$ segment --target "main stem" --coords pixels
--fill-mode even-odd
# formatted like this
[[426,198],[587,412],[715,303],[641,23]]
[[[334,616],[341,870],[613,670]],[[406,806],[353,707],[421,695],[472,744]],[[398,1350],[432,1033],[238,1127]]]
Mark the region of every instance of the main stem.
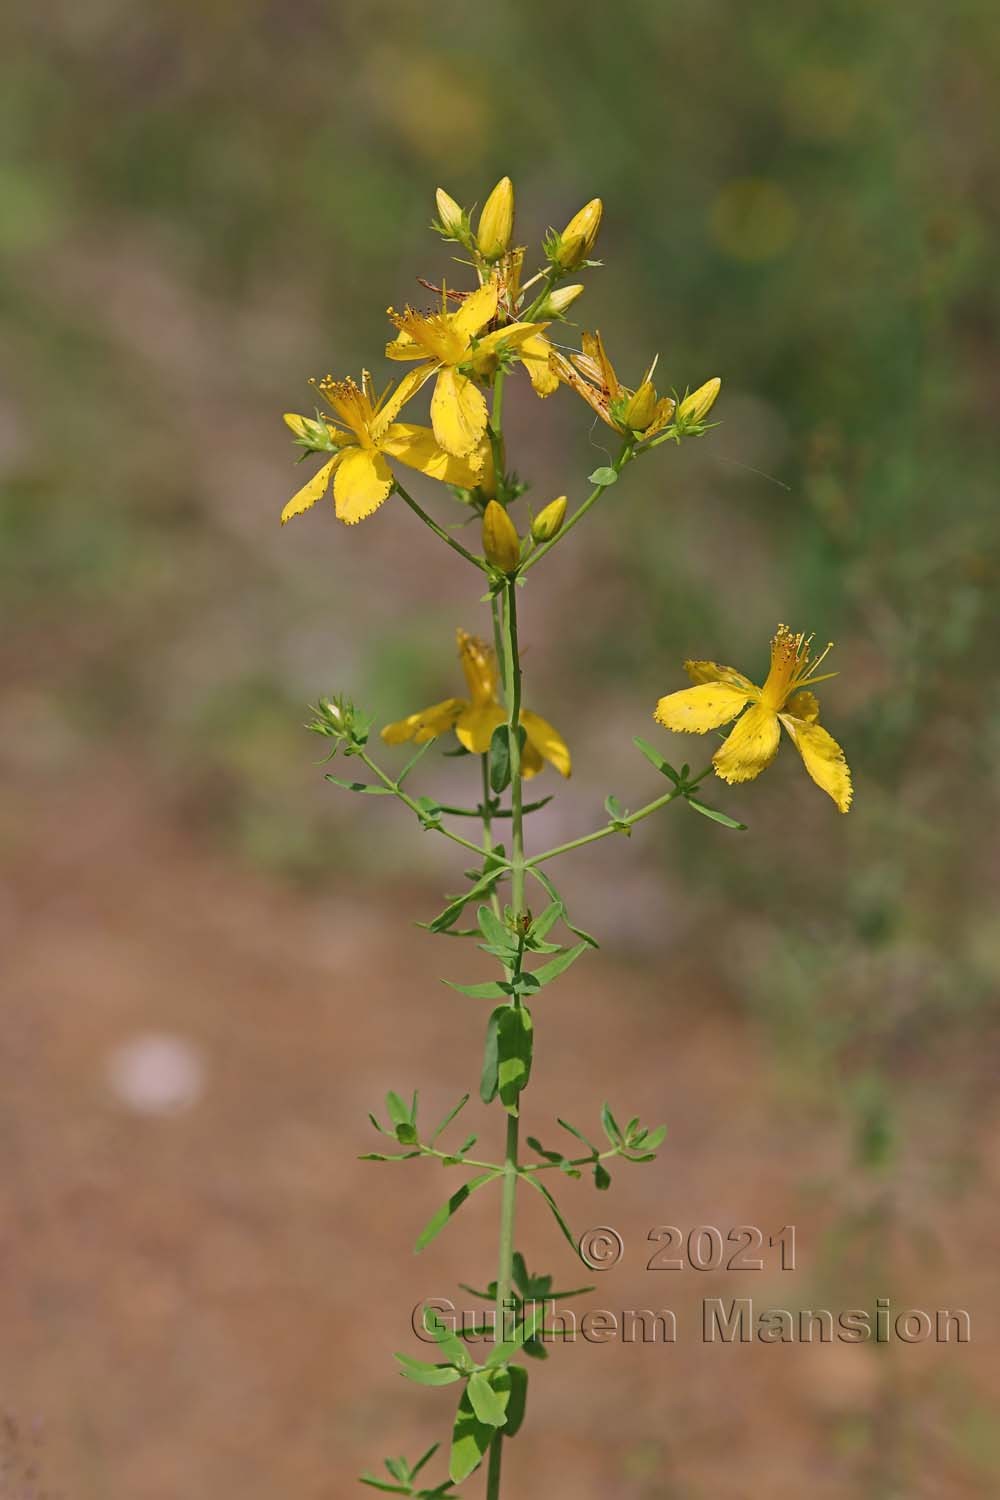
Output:
[[[521,674],[517,626],[516,585],[512,578],[506,585],[503,614],[504,675],[508,713],[508,750],[511,779],[511,903],[515,921],[520,923],[525,909],[525,867],[523,825],[520,726],[521,696]],[[496,1301],[496,1338],[506,1338],[511,1290],[515,1235],[516,1197],[518,1180],[519,1120],[517,1115],[508,1115],[502,1197]],[[486,1500],[499,1500],[500,1494],[503,1438],[502,1430],[498,1429],[491,1443],[488,1470]]]

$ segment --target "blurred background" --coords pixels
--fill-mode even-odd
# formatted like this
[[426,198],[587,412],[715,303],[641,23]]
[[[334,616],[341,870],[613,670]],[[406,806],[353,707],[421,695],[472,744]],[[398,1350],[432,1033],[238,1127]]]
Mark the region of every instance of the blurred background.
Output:
[[[847,819],[810,783],[789,745],[761,781],[710,796],[751,828],[736,834],[677,808],[560,866],[559,885],[603,947],[546,994],[526,1125],[549,1144],[554,1113],[595,1127],[601,1103],[670,1127],[657,1165],[620,1171],[608,1196],[568,1182],[561,1197],[572,1226],[615,1225],[627,1254],[583,1305],[674,1307],[682,1330],[674,1347],[576,1346],[533,1368],[528,1424],[505,1460],[513,1494],[694,1500],[710,1496],[990,1497],[1000,1482],[995,1345],[1000,1170],[996,782],[1000,730],[988,643],[996,638],[997,164],[994,135],[1000,36],[988,1],[677,3],[364,4],[17,2],[0,18],[0,565],[6,625],[0,638],[0,955],[4,994],[0,1251],[0,1492],[101,1500],[350,1495],[358,1471],[448,1433],[453,1393],[410,1388],[393,1371],[414,1302],[492,1275],[497,1204],[478,1198],[420,1260],[410,1247],[455,1175],[357,1162],[385,1088],[415,1088],[439,1116],[478,1075],[483,1015],[438,980],[469,977],[472,953],[415,928],[459,877],[449,849],[385,806],[329,787],[303,724],[318,693],[350,692],[383,722],[459,690],[454,627],[484,628],[476,584],[397,501],[350,531],[324,506],[281,531],[278,511],[301,478],[280,412],[312,409],[307,377],[385,367],[386,305],[425,298],[413,278],[456,274],[428,225],[438,184],[471,205],[505,172],[517,183],[517,239],[533,247],[596,193],[606,217],[579,321],[601,328],[626,380],[658,351],[665,386],[725,378],[715,433],[638,465],[523,591],[527,700],[571,741],[576,772],[531,825],[535,848],[596,827],[607,791],[634,808],[663,787],[630,740],[645,734],[677,762],[701,748],[660,733],[649,716],[687,656],[714,657],[757,675],[779,619],[838,643],[823,714],[855,768],[856,804]],[[759,1307],[964,1307],[972,1344],[705,1347],[697,1334],[700,1299],[750,1295]],[[610,446],[569,391],[540,406],[522,379],[509,382],[509,450],[535,504],[584,485]],[[646,1272],[653,1226],[797,1225],[796,1273]],[[524,1203],[519,1241],[531,1267],[576,1286],[581,1272],[540,1205]],[[430,756],[419,791],[474,796],[475,764]],[[444,520],[453,502],[414,486]],[[469,1106],[490,1142],[497,1119]]]

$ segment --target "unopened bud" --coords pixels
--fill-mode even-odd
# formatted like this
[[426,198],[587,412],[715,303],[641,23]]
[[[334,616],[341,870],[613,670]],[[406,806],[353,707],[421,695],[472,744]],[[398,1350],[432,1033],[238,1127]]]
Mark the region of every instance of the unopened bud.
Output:
[[488,562],[504,574],[511,574],[517,569],[520,559],[520,541],[515,527],[504,507],[495,500],[490,500],[483,513],[482,534],[484,553]]
[[573,284],[552,291],[548,296],[536,315],[539,320],[561,317],[584,290],[583,284]]
[[682,401],[677,411],[676,419],[679,424],[694,424],[702,422],[715,402],[721,388],[721,378],[715,377],[706,382]]
[[509,177],[503,177],[487,198],[479,218],[476,240],[480,255],[487,260],[495,260],[507,249],[513,232],[514,210],[514,195],[512,183]]
[[657,403],[657,393],[651,381],[645,380],[628,401],[622,413],[622,422],[630,431],[643,432],[652,422]]
[[593,198],[569,222],[561,235],[556,261],[561,270],[573,270],[588,259],[596,241],[603,212],[603,204],[599,198]]
[[436,202],[440,227],[450,235],[457,237],[462,229],[464,217],[463,211],[459,204],[442,188],[437,188],[436,193]]
[[567,507],[567,496],[560,496],[545,506],[533,520],[531,531],[532,536],[536,542],[543,543],[552,539],[562,527]]

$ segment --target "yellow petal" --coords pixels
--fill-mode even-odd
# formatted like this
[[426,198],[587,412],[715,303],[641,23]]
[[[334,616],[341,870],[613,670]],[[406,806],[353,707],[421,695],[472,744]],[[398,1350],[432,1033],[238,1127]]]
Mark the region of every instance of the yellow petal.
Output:
[[483,705],[465,707],[455,726],[456,735],[465,748],[473,753],[482,754],[488,751],[493,732],[497,726],[506,722],[506,714],[498,703],[488,703]]
[[464,677],[474,706],[492,705],[496,703],[499,685],[496,655],[492,646],[459,628],[456,633],[460,661]]
[[404,405],[415,395],[435,370],[434,362],[429,362],[407,373],[392,393],[387,392],[376,412],[370,427],[372,440],[380,446],[379,438],[395,419]]
[[544,761],[541,755],[530,740],[526,738],[522,751],[521,760],[521,773],[524,779],[530,779],[536,775],[544,769]]
[[477,340],[476,348],[469,356],[470,362],[486,361],[496,355],[501,348],[519,350],[548,325],[531,322],[510,323],[483,336]]
[[450,367],[439,372],[431,402],[431,415],[434,434],[442,448],[458,457],[466,457],[476,448],[486,429],[487,411],[485,399],[481,390],[469,379]]
[[746,692],[748,696],[755,697],[758,689],[745,676],[732,668],[709,660],[689,660],[684,662],[684,667],[691,681],[696,684],[716,682],[722,682]]
[[450,319],[453,328],[465,336],[467,341],[482,330],[496,315],[498,303],[499,287],[497,281],[491,280],[468,295],[463,301]]
[[336,455],[318,470],[308,483],[301,488],[284,507],[281,513],[282,524],[307,510],[325,495],[329,485],[331,476],[336,466],[348,455],[345,453]]
[[551,345],[545,335],[537,334],[525,340],[520,346],[519,355],[527,371],[536,394],[542,397],[548,396],[558,389],[559,377],[550,365]]
[[809,775],[835,802],[840,812],[846,813],[851,805],[853,793],[850,771],[841,747],[823,727],[816,723],[784,712],[781,720],[800,753]]
[[521,710],[520,721],[524,727],[526,735],[526,750],[530,747],[553,765],[567,779],[571,774],[571,759],[569,750],[565,742],[556,730],[544,718],[529,710]]
[[480,476],[473,462],[474,455],[464,458],[458,458],[442,450],[430,428],[408,423],[394,423],[380,440],[380,450],[389,457],[400,461],[428,476],[442,482],[470,489],[475,487]]
[[381,739],[388,744],[396,744],[411,741],[420,744],[436,737],[452,728],[459,715],[468,706],[463,699],[450,698],[400,720],[387,725],[381,731]]
[[334,482],[334,495],[337,518],[348,524],[354,524],[375,512],[387,497],[392,487],[393,479],[388,463],[380,453],[360,448],[353,448],[345,452],[337,469]]
[[653,717],[664,727],[673,731],[702,733],[721,726],[737,716],[748,700],[749,695],[746,691],[722,682],[712,682],[681,690],[659,699]]
[[780,740],[780,730],[776,713],[761,704],[754,704],[738,722],[713,758],[713,765],[717,775],[728,782],[733,783],[755,779],[770,763],[776,754]]

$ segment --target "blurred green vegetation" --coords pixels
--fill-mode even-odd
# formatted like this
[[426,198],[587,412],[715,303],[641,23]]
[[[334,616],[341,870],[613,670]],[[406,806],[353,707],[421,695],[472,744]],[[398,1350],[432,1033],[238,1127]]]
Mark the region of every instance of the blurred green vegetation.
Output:
[[[838,0],[788,5],[620,0],[612,9],[574,4],[322,3],[56,1],[8,10],[1,21],[0,570],[9,623],[2,642],[7,723],[44,696],[53,771],[112,747],[151,769],[173,816],[267,869],[313,879],[339,873],[347,841],[368,872],[384,868],[384,849],[370,851],[353,806],[304,790],[312,749],[299,730],[311,695],[343,686],[389,718],[452,688],[451,644],[456,594],[438,595],[382,530],[364,539],[315,514],[279,535],[275,518],[293,483],[279,412],[307,405],[306,376],[379,364],[387,304],[413,295],[413,274],[439,275],[448,260],[426,231],[437,184],[472,203],[505,171],[517,183],[519,232],[534,243],[597,192],[607,214],[581,318],[600,325],[625,372],[661,350],[661,373],[681,386],[722,374],[721,427],[703,444],[657,455],[605,502],[540,612],[528,670],[540,672],[588,782],[639,773],[628,742],[688,655],[717,657],[755,675],[778,618],[839,643],[823,712],[856,769],[857,803],[840,821],[786,749],[759,785],[715,799],[751,823],[750,834],[725,838],[680,815],[660,834],[665,890],[690,887],[706,930],[726,933],[716,960],[763,1028],[798,1109],[838,1110],[873,1181],[906,1163],[906,1117],[922,1090],[955,1154],[989,1081],[960,1075],[963,1040],[996,1032],[1000,946],[990,905],[1000,724],[991,684],[995,635],[1000,166],[994,143],[1000,32],[989,0],[897,6]],[[544,499],[584,480],[601,439],[563,391],[542,412],[528,395],[514,403],[515,462]],[[985,1424],[971,1417],[967,1442],[997,1458]],[[622,721],[622,753],[608,752],[607,719]]]

